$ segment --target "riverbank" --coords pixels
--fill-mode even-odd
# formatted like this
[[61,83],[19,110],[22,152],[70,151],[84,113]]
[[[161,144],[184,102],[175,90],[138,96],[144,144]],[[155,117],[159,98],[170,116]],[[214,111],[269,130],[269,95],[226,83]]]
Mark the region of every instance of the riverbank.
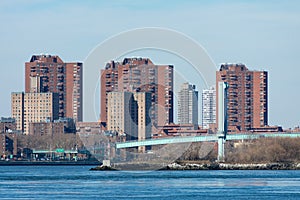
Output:
[[202,164],[196,163],[185,163],[181,164],[175,163],[173,163],[159,168],[158,166],[148,166],[146,169],[145,164],[133,164],[135,165],[127,164],[126,167],[123,163],[122,167],[118,166],[111,167],[105,166],[98,166],[94,168],[93,168],[89,170],[100,171],[124,170],[134,171],[135,170],[172,170],[176,171],[185,170],[300,170],[300,163],[281,163],[249,164],[242,164],[220,163],[206,163]]
[[0,161],[0,166],[37,166],[51,166],[64,165],[64,166],[68,165],[72,166],[73,165],[99,165],[103,164],[97,161]]
[[[121,170],[300,170],[300,163],[266,163],[250,164],[214,163],[201,163],[186,162],[182,163],[174,163],[163,166],[155,166],[147,164],[132,164],[122,165]],[[104,171],[119,170],[120,166],[116,166],[116,168],[112,167],[102,166],[100,162],[96,161],[0,161],[0,166],[53,166],[62,165],[66,166],[79,165],[95,165],[95,167],[90,170],[100,171]]]
[[300,170],[300,163],[279,163],[249,164],[241,164],[221,163],[208,163],[202,164],[186,163],[184,164],[172,163],[161,169],[162,170]]

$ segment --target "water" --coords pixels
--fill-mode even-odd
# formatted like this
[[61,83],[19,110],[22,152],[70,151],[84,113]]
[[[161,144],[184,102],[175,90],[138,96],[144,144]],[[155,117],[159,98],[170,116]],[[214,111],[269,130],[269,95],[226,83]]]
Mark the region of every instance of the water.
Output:
[[132,199],[186,199],[268,199],[300,199],[300,171],[161,171],[139,172],[103,171],[89,171],[90,166],[0,166],[0,199]]

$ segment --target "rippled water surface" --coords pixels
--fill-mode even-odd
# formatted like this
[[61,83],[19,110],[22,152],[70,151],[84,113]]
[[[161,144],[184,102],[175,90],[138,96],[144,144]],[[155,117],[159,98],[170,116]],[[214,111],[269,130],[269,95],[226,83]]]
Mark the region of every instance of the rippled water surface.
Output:
[[300,199],[300,171],[160,171],[138,172],[110,171],[88,171],[92,166],[0,166],[0,199],[132,199],[222,199]]

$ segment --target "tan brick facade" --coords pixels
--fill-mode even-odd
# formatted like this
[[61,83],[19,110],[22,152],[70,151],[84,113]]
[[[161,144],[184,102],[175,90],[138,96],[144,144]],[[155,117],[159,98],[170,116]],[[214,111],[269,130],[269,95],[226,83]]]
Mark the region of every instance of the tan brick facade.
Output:
[[22,131],[26,134],[30,134],[29,129],[29,124],[32,122],[44,122],[53,120],[58,119],[59,115],[59,110],[58,105],[59,98],[57,93],[11,93],[11,101],[12,117],[16,119],[17,129]]

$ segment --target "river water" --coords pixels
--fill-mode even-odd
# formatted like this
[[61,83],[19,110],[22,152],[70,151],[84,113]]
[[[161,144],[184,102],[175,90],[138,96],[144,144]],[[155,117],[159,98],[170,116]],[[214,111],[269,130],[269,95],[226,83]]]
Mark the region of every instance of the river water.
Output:
[[197,171],[163,171],[135,172],[113,171],[88,171],[93,166],[0,166],[0,199],[132,199],[181,199],[221,199],[225,200],[234,199],[300,199],[300,171]]

